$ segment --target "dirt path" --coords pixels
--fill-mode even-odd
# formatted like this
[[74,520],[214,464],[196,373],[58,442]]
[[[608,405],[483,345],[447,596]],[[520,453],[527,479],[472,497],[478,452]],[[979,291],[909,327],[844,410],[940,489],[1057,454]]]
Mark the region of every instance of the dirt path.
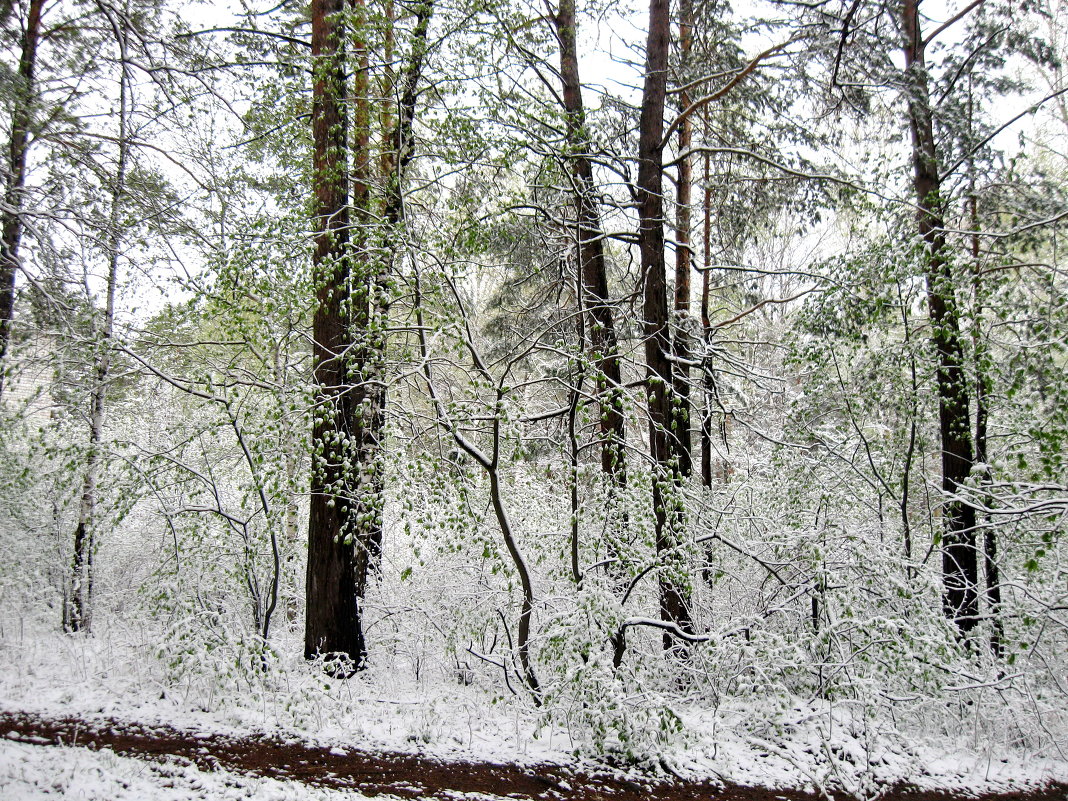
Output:
[[[367,796],[387,795],[404,798],[443,798],[456,793],[484,793],[531,800],[634,801],[817,801],[817,795],[800,791],[662,781],[635,782],[615,775],[580,771],[557,765],[526,766],[444,761],[416,754],[334,749],[284,741],[274,737],[232,737],[194,733],[165,726],[149,726],[111,719],[46,718],[23,713],[0,712],[0,737],[32,744],[78,746],[95,750],[108,749],[120,755],[152,759],[180,758],[208,771],[216,769],[306,783],[325,788],[357,790]],[[981,801],[1066,801],[1068,786],[1061,785],[1033,791],[980,796]],[[949,795],[896,789],[883,796],[888,801],[948,801]]]

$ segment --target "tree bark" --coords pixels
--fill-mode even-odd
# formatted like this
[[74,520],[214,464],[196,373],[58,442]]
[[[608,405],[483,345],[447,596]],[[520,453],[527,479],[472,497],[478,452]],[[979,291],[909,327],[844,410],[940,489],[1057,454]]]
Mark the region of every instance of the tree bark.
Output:
[[[678,147],[681,157],[678,163],[677,185],[675,291],[674,296],[675,326],[673,334],[674,374],[674,390],[675,396],[672,427],[677,443],[680,474],[685,478],[692,473],[691,400],[688,362],[692,356],[687,327],[689,321],[691,298],[691,277],[693,254],[691,243],[691,198],[693,175],[691,156],[687,155],[691,147],[693,126],[690,114],[680,123],[678,133]],[[693,16],[692,0],[680,0],[680,83],[685,85],[688,74],[687,69],[692,44]],[[680,93],[679,110],[687,110],[691,101],[690,91],[683,89]]]
[[387,155],[382,159],[383,173],[386,188],[385,218],[390,230],[395,230],[404,217],[403,196],[403,180],[414,154],[414,122],[425,60],[429,27],[434,11],[434,0],[426,0],[415,8],[416,23],[412,31],[411,49],[408,61],[400,77],[400,93],[397,119],[390,129]]
[[35,76],[40,29],[44,0],[30,0],[26,22],[21,42],[21,52],[13,101],[3,209],[0,213],[0,396],[3,392],[6,358],[10,343],[14,313],[16,278],[19,265],[19,250],[23,227],[22,213],[30,130],[32,123],[36,89]]
[[712,487],[712,410],[713,400],[716,396],[714,380],[709,355],[712,337],[712,330],[710,316],[710,287],[712,258],[711,237],[711,215],[712,193],[710,182],[710,156],[706,151],[703,161],[705,186],[703,196],[703,268],[701,278],[701,292],[700,309],[702,338],[705,351],[702,367],[704,395],[703,413],[701,424],[701,474],[703,487]]
[[391,235],[389,227],[379,225],[372,198],[371,130],[373,117],[371,98],[370,57],[367,43],[368,19],[366,0],[350,0],[349,9],[354,12],[353,51],[354,71],[352,104],[354,108],[352,210],[354,216],[348,293],[350,337],[352,344],[347,393],[353,405],[352,454],[348,464],[356,466],[347,493],[348,506],[351,510],[352,541],[356,548],[356,592],[359,599],[364,598],[371,573],[379,570],[383,544],[382,508],[384,487],[381,448],[385,418],[386,391],[385,374],[386,327],[389,310],[390,262],[383,255],[389,243],[380,240]]
[[[989,488],[992,477],[988,456],[989,397],[993,391],[993,383],[990,372],[990,355],[983,338],[984,294],[981,265],[979,204],[974,159],[970,159],[969,164],[972,276],[973,307],[972,326],[976,413],[975,426],[975,462],[984,466],[980,482],[984,504],[989,507],[993,502]],[[997,533],[989,514],[985,514],[981,522],[983,537],[983,558],[986,587],[987,612],[991,621],[989,643],[994,658],[1002,658],[1004,650],[1004,630],[1001,615],[1002,602],[999,567],[997,560]],[[969,126],[971,126],[973,110],[972,99],[969,93]],[[970,134],[969,141],[975,138]]]
[[936,384],[939,403],[939,429],[942,454],[942,489],[946,496],[943,511],[942,558],[944,613],[955,622],[962,636],[969,636],[978,621],[978,564],[975,528],[976,520],[975,507],[958,497],[972,468],[974,458],[969,409],[969,393],[964,366],[964,353],[954,277],[947,255],[939,158],[933,128],[933,116],[918,7],[920,0],[905,0],[903,8],[905,75],[912,146],[913,182],[918,208],[917,216],[918,230],[925,244],[926,283],[932,342],[937,358]]
[[[659,582],[660,615],[664,621],[677,624],[682,630],[691,630],[691,621],[687,595],[680,577],[678,553],[679,537],[685,523],[678,489],[680,478],[677,452],[670,432],[674,396],[667,298],[664,231],[662,155],[670,31],[669,0],[651,0],[650,5],[645,77],[639,125],[639,164],[637,184],[639,219],[639,244],[643,282],[643,325],[648,401],[650,451],[653,463],[652,496],[654,510],[656,550],[663,558]],[[665,650],[673,646],[671,635],[664,633]]]
[[[353,286],[348,171],[348,124],[345,111],[346,79],[344,0],[312,0],[312,20],[314,177],[316,238],[313,259],[317,304],[313,321],[314,380],[318,389],[312,436],[313,447],[306,594],[305,658],[343,656],[355,670],[365,658],[357,575],[357,551],[363,531],[353,504],[357,494],[352,463],[358,460],[361,407],[352,387],[356,365],[352,363],[354,315],[359,299],[352,297]],[[345,674],[350,667],[338,664],[334,670]]]
[[577,46],[577,16],[575,0],[562,0],[554,20],[560,48],[561,77],[567,147],[574,185],[578,257],[582,305],[589,316],[590,349],[597,372],[597,394],[600,406],[601,460],[602,473],[611,477],[616,486],[626,486],[625,442],[626,438],[622,399],[620,357],[613,312],[609,297],[603,231],[594,195],[595,189],[590,151],[591,143],[586,128]]
[[[988,436],[989,396],[992,390],[992,382],[989,375],[986,350],[981,340],[982,301],[978,262],[975,264],[975,324],[976,400],[976,428],[975,455],[976,461],[984,466],[981,481],[985,502],[988,506],[993,503],[989,490],[991,475],[988,460]],[[995,658],[1003,657],[1004,650],[1004,630],[1001,614],[1002,601],[1000,575],[998,562],[997,532],[987,514],[982,524],[983,538],[983,558],[986,587],[987,610],[991,620],[990,637],[990,649]],[[978,256],[978,240],[976,236],[974,256]]]

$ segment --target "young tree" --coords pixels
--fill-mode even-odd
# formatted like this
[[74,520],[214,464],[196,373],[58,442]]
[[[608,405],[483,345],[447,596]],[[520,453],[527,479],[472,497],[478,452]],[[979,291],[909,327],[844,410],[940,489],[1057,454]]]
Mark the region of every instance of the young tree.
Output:
[[689,108],[692,99],[692,92],[689,86],[693,45],[694,12],[692,0],[681,0],[679,8],[679,56],[676,82],[678,86],[678,105],[682,116],[678,128],[677,144],[679,155],[677,162],[675,231],[676,235],[674,299],[673,353],[675,376],[672,434],[678,441],[679,473],[684,477],[690,476],[693,468],[691,433],[690,368],[691,350],[688,326],[691,308],[691,281],[693,257],[691,214],[691,201],[693,185],[693,156],[691,152],[693,136],[693,120]]
[[77,523],[75,533],[68,609],[64,609],[64,626],[71,632],[89,629],[91,622],[91,603],[93,588],[93,559],[95,548],[96,493],[102,462],[101,452],[108,386],[110,377],[119,275],[119,264],[124,235],[122,215],[126,202],[127,165],[130,147],[128,38],[131,21],[126,13],[101,5],[99,11],[106,27],[114,38],[118,59],[118,102],[116,112],[116,156],[109,194],[110,206],[103,238],[107,265],[105,289],[105,306],[95,347],[95,360],[90,400],[88,448]]

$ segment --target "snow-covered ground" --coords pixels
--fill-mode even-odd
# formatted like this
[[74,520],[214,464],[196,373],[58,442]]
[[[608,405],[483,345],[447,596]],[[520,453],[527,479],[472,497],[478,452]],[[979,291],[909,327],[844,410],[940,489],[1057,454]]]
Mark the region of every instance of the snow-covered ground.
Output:
[[177,760],[162,762],[121,757],[109,751],[91,751],[83,748],[49,747],[5,740],[0,742],[0,796],[6,801],[26,801],[61,798],[71,801],[208,801],[226,801],[251,798],[257,801],[357,801],[364,797],[353,791],[329,790],[267,778],[238,775],[219,770],[209,772]]
[[[348,681],[331,681],[296,658],[280,665],[271,681],[241,689],[239,681],[214,684],[203,676],[165,682],[151,658],[151,637],[143,631],[110,629],[90,638],[59,635],[0,638],[0,710],[94,719],[104,717],[226,735],[272,734],[283,739],[320,745],[420,752],[446,758],[498,762],[574,762],[576,745],[566,726],[546,724],[529,705],[501,693],[497,684],[451,682],[446,673],[424,672],[419,679],[390,665],[375,667]],[[1009,749],[983,749],[963,731],[956,739],[931,736],[904,741],[898,734],[851,716],[847,707],[802,702],[771,715],[748,703],[725,701],[716,708],[678,705],[683,734],[661,753],[661,769],[684,777],[753,785],[844,789],[858,796],[876,797],[880,788],[903,782],[929,787],[977,792],[1030,787],[1049,781],[1068,782],[1068,762]],[[28,798],[293,798],[360,797],[265,779],[204,772],[180,763],[153,763],[75,748],[56,748],[0,739],[0,797],[6,801]]]

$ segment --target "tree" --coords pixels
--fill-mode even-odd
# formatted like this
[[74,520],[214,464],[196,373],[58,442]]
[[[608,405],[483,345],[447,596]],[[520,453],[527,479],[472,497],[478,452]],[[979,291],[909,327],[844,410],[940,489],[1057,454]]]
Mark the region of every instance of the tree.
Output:
[[576,247],[581,293],[579,301],[588,316],[589,349],[597,370],[597,395],[600,407],[601,455],[602,471],[620,485],[626,484],[626,427],[622,408],[620,355],[613,310],[609,296],[604,234],[596,201],[596,193],[591,156],[592,142],[589,136],[582,92],[577,41],[577,12],[574,0],[562,0],[553,19],[559,44],[560,74],[565,121],[567,157],[571,165],[576,218],[575,223]]
[[[316,306],[313,324],[313,372],[318,389],[312,438],[314,456],[309,515],[305,657],[341,657],[348,663],[337,668],[342,674],[362,665],[366,651],[361,623],[359,577],[357,573],[358,550],[377,535],[378,520],[375,509],[358,511],[361,488],[354,480],[356,454],[370,432],[354,384],[360,380],[354,350],[361,346],[352,337],[361,335],[360,322],[366,323],[368,292],[358,297],[352,252],[349,191],[349,128],[345,104],[347,84],[345,5],[339,0],[317,0],[312,6],[313,107],[312,112],[316,241],[313,257]],[[358,141],[355,159],[365,170],[368,158],[366,136]]]
[[127,12],[119,12],[101,5],[99,10],[112,34],[118,51],[118,95],[116,143],[117,154],[109,192],[110,207],[104,235],[107,269],[105,289],[105,306],[97,340],[90,404],[88,448],[77,523],[75,533],[68,609],[64,609],[64,625],[71,632],[90,629],[93,583],[94,529],[96,509],[96,489],[102,462],[101,450],[108,386],[110,377],[119,275],[119,263],[124,233],[122,215],[126,202],[127,165],[130,147],[128,38],[130,21]]
[[[674,387],[668,308],[664,229],[663,176],[664,122],[670,43],[670,16],[668,0],[651,0],[650,4],[645,73],[639,128],[639,163],[637,179],[639,226],[638,236],[643,284],[642,310],[648,404],[650,454],[653,462],[652,493],[656,548],[664,560],[660,576],[660,611],[662,620],[687,633],[692,627],[685,584],[680,574],[678,552],[684,527],[684,512],[678,490],[680,475],[679,455],[674,434],[676,425]],[[664,635],[665,648],[670,648],[673,641],[669,633]]]
[[919,0],[905,0],[902,9],[903,47],[909,124],[912,140],[913,185],[916,198],[918,232],[925,246],[927,298],[931,327],[931,340],[937,354],[936,382],[939,407],[939,429],[942,457],[942,488],[946,496],[942,550],[945,613],[957,623],[962,635],[968,635],[978,623],[978,594],[979,580],[974,507],[959,496],[975,460],[969,408],[969,395],[957,290],[946,242],[940,162],[935,135],[925,53],[926,44],[919,17]]
[[24,193],[27,170],[27,156],[34,119],[37,92],[36,75],[44,0],[29,0],[20,40],[20,57],[13,87],[11,125],[5,164],[3,206],[0,210],[0,394],[3,390],[5,361],[10,344],[12,323],[14,318],[16,278],[20,265],[19,251],[24,225],[23,219]]
[[690,374],[691,346],[688,328],[691,308],[691,281],[693,258],[691,214],[691,201],[693,185],[693,156],[691,152],[693,135],[692,113],[689,108],[693,96],[689,86],[693,45],[694,12],[692,0],[681,0],[679,8],[679,53],[677,77],[680,118],[677,141],[678,149],[676,191],[676,239],[674,297],[673,355],[675,375],[672,435],[678,442],[679,475],[686,477],[692,473]]
[[[383,441],[385,434],[387,333],[394,271],[399,268],[404,214],[404,179],[413,157],[415,117],[434,2],[429,0],[416,6],[405,66],[398,74],[391,62],[384,73],[386,100],[378,116],[382,144],[376,175],[373,143],[375,122],[370,59],[373,28],[366,3],[357,3],[350,16],[342,3],[325,0],[312,8],[313,107],[312,118],[317,233],[313,261],[317,303],[313,324],[313,370],[318,391],[312,439],[314,458],[311,489],[305,657],[340,655],[349,667],[332,668],[344,672],[361,667],[366,652],[359,609],[383,545]],[[392,6],[386,8],[384,49],[388,58],[394,55]],[[347,73],[354,67],[351,130],[347,112]],[[385,110],[394,96],[398,105],[396,115]]]

